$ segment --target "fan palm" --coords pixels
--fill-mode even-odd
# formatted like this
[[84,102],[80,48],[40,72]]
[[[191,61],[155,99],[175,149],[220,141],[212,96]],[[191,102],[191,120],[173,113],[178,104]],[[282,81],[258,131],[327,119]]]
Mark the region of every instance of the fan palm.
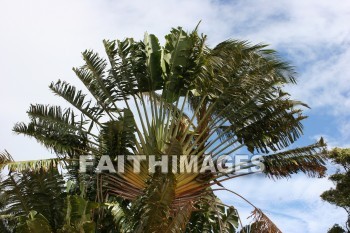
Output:
[[[325,145],[322,140],[306,147],[285,150],[302,135],[302,107],[308,107],[304,103],[290,99],[289,94],[283,91],[283,86],[295,82],[293,68],[279,58],[273,50],[267,49],[266,45],[252,45],[245,41],[227,40],[210,49],[206,44],[206,37],[198,34],[197,29],[188,34],[178,27],[165,37],[165,45],[160,47],[157,36],[146,34],[143,41],[134,41],[131,37],[121,41],[103,41],[108,59],[104,59],[91,50],[82,53],[85,65],[72,69],[84,85],[92,98],[68,83],[60,80],[50,85],[51,90],[71,104],[73,108],[64,109],[59,106],[31,105],[28,112],[30,124],[18,123],[14,128],[15,132],[36,138],[42,144],[56,153],[59,159],[73,162],[81,155],[94,155],[97,159],[106,154],[112,156],[125,155],[125,173],[110,174],[104,173],[96,175],[96,199],[108,203],[121,232],[197,232],[202,231],[227,232],[232,231],[233,216],[237,217],[235,211],[225,206],[214,197],[212,186],[242,175],[232,172],[228,174],[216,171],[197,173],[162,172],[158,166],[153,174],[143,160],[140,165],[140,172],[134,173],[132,164],[127,157],[131,155],[155,155],[158,160],[183,155],[189,157],[193,154],[201,164],[207,163],[206,154],[215,162],[221,161],[224,155],[233,153],[244,147],[251,153],[261,153],[262,159],[256,159],[264,165],[264,173],[271,178],[287,177],[300,171],[312,176],[323,176],[325,170],[322,149]],[[196,225],[203,214],[208,221],[211,217],[203,213],[206,208],[214,208],[216,212],[206,212],[218,216],[222,213],[230,219],[224,223],[224,217],[216,217],[220,224],[213,228],[209,225]],[[278,230],[259,209],[255,208],[256,222],[266,222],[270,224],[258,224],[262,230],[268,228]],[[169,172],[176,169],[175,163],[169,163]],[[253,168],[257,163],[247,163],[244,168]],[[121,198],[116,202],[110,202],[110,196]],[[19,168],[14,163],[11,168]],[[235,171],[241,169],[237,164]]]

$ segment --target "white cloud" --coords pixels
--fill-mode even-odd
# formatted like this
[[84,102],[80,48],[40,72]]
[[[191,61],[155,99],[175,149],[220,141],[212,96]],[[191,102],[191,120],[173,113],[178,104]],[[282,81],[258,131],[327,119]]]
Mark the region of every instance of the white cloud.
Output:
[[[343,52],[334,55],[330,55],[325,59],[312,63],[302,75],[301,80],[302,89],[296,87],[293,91],[295,95],[304,100],[308,100],[309,104],[314,108],[323,108],[326,113],[341,116],[350,116],[350,85],[348,85],[350,81],[350,67],[347,65],[350,58],[350,47],[345,47]],[[342,49],[344,46],[341,46]]]
[[[320,195],[326,190],[334,186],[327,178],[320,179],[312,178],[307,178],[303,175],[295,175],[291,178],[274,181],[261,176],[256,176],[234,179],[226,183],[225,186],[237,192],[246,198],[256,206],[264,211],[267,216],[284,232],[324,232],[335,223],[343,223],[346,219],[346,215],[344,211],[329,204],[321,200]],[[245,224],[250,222],[251,219],[246,219],[250,214],[252,207],[232,194],[218,191],[217,195],[225,201],[238,209]]]
[[[347,131],[338,135],[334,136],[325,134],[318,134],[313,136],[312,139],[316,140],[320,138],[322,136],[327,144],[328,149],[331,149],[336,147],[343,148],[350,148],[350,144],[348,132],[348,131],[345,130],[349,127],[349,124],[345,123],[343,130],[340,126],[340,131]],[[345,138],[342,138],[343,137]]]
[[231,36],[254,41],[256,43],[263,42],[271,44],[273,48],[279,49],[291,59],[293,64],[298,65],[297,69],[300,72],[299,85],[291,88],[292,95],[304,101],[314,108],[325,108],[324,110],[332,114],[350,116],[350,87],[348,84],[350,81],[350,69],[348,63],[350,56],[350,30],[345,22],[350,21],[350,1],[270,1],[260,0],[254,2],[254,7],[250,4],[244,1],[239,1],[235,4],[228,4],[225,12],[231,12],[225,16],[231,24],[231,28],[233,32]]

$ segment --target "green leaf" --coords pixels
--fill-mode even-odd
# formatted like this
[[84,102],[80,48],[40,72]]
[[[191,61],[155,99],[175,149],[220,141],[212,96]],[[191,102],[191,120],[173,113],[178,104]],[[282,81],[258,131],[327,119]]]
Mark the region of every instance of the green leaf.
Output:
[[31,211],[28,216],[27,219],[23,219],[18,225],[16,228],[16,232],[21,233],[49,233],[53,232],[50,226],[48,221],[44,216],[39,213],[35,211]]
[[163,84],[162,74],[161,61],[161,48],[159,44],[158,38],[154,35],[145,33],[144,42],[145,46],[145,50],[147,58],[147,62],[146,64],[148,69],[149,75],[148,85],[149,87],[149,91],[158,90]]

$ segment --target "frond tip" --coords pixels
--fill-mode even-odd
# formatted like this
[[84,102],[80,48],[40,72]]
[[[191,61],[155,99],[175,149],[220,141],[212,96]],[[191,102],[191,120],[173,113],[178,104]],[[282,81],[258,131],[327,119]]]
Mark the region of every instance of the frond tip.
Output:
[[5,150],[4,152],[0,152],[0,169],[1,169],[8,164],[14,161],[12,157],[9,152]]
[[306,173],[309,177],[324,177],[326,169],[325,164],[326,155],[325,150],[326,145],[321,137],[319,141],[311,145],[305,147],[297,148],[282,152],[270,155],[263,156],[264,160],[263,163],[265,167],[264,171],[267,176],[271,178],[282,178],[289,177],[293,174],[300,172]]
[[253,232],[275,233],[281,233],[283,232],[259,209],[255,208],[253,211],[251,216],[249,217],[253,217],[254,221],[253,225],[252,223],[252,228]]

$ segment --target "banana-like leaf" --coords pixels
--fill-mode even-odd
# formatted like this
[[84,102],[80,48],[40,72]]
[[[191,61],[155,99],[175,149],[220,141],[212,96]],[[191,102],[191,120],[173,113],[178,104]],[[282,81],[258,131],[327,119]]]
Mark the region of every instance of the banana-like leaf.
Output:
[[81,233],[94,233],[96,229],[96,223],[92,219],[93,211],[100,206],[98,203],[91,202],[87,200],[80,196],[75,195],[71,196],[67,196],[66,202],[67,204],[67,210],[65,224],[59,232],[62,233],[74,232]]
[[120,205],[121,204],[115,203],[106,203],[106,204],[111,211],[111,214],[112,212],[114,222],[117,226],[117,227],[121,233],[123,233],[127,232],[126,221],[126,214],[123,209]]
[[221,203],[219,199],[212,194],[208,194],[196,204],[194,206],[196,209],[192,214],[189,222],[186,229],[186,232],[204,232],[208,233],[211,232],[220,233],[228,233],[235,232],[238,228],[238,217],[237,210],[233,207],[227,207]]
[[44,216],[39,213],[35,211],[30,211],[30,212],[26,218],[22,217],[19,223],[16,228],[16,232],[21,233],[52,233],[53,231],[48,221]]
[[146,64],[148,68],[149,76],[149,80],[147,80],[148,82],[143,85],[141,84],[143,86],[147,86],[148,84],[148,89],[149,91],[161,89],[159,88],[162,87],[163,83],[162,76],[162,70],[160,62],[161,54],[161,48],[159,44],[158,38],[152,34],[148,35],[150,34],[145,33],[144,41],[147,60]]

